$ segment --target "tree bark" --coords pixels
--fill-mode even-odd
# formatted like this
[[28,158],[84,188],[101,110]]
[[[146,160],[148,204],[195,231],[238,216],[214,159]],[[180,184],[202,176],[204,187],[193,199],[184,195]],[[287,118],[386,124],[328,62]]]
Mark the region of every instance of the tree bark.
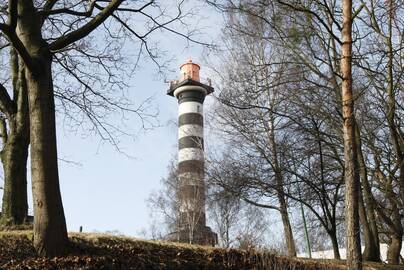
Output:
[[377,257],[377,253],[378,247],[375,246],[375,241],[374,241],[370,226],[368,222],[365,206],[363,201],[363,197],[360,195],[359,207],[359,211],[360,223],[362,227],[363,234],[365,246],[362,256],[364,261],[378,261]]
[[[316,138],[318,145],[320,164],[321,185],[321,189],[322,203],[323,204],[325,209],[329,209],[328,208],[327,192],[329,192],[326,187],[326,181],[324,175],[324,162],[323,149],[320,134],[320,128],[317,124],[315,125],[316,129]],[[336,229],[335,215],[327,214],[330,212],[328,211],[323,211],[325,212],[324,214],[329,217],[330,222],[332,226],[332,228],[330,231],[327,227],[327,232],[329,235],[331,239],[333,250],[334,255],[334,259],[341,259],[340,255],[338,242],[336,234],[337,228]],[[333,212],[335,213],[335,209]]]
[[4,176],[4,188],[2,206],[1,224],[7,226],[21,225],[25,222],[28,214],[27,189],[27,164],[29,141],[29,126],[28,103],[28,97],[23,65],[18,60],[16,52],[12,49],[10,54],[11,58],[11,69],[13,81],[14,99],[13,103],[15,104],[16,110],[7,114],[8,130],[6,124],[5,119],[3,119],[1,131],[3,138],[3,148],[1,154],[1,158],[3,166]]
[[288,256],[296,257],[297,254],[294,240],[292,228],[290,223],[289,216],[287,209],[287,205],[285,197],[283,190],[283,179],[280,171],[276,171],[275,174],[277,185],[277,193],[280,206],[279,205],[284,232],[286,244],[288,252]]
[[278,159],[277,148],[275,137],[274,120],[272,116],[269,123],[268,132],[268,136],[270,147],[271,153],[273,157],[273,168],[275,175],[276,186],[278,199],[279,203],[280,212],[282,220],[286,244],[289,256],[296,257],[297,254],[292,230],[289,218],[287,204],[284,192],[284,182],[282,173]]
[[339,246],[337,238],[336,231],[329,231],[328,233],[331,239],[333,250],[334,255],[334,259],[340,260],[341,258],[339,250]]
[[[396,157],[396,162],[398,169],[398,176],[399,196],[401,200],[401,209],[396,211],[398,212],[394,216],[395,232],[391,236],[391,244],[388,251],[388,262],[392,264],[399,264],[400,252],[402,243],[403,233],[402,216],[399,212],[403,211],[402,206],[404,203],[404,142],[402,130],[396,123],[396,102],[401,102],[396,100],[396,89],[400,87],[394,87],[394,57],[393,40],[394,36],[393,31],[394,17],[397,16],[395,9],[396,4],[394,0],[387,1],[389,14],[388,21],[388,35],[386,40],[388,61],[387,64],[387,93],[388,97],[387,102],[387,118],[390,134],[390,138]],[[395,194],[391,192],[390,198],[391,203],[397,205],[394,207],[399,207],[395,200]]]
[[397,265],[399,264],[400,254],[402,246],[403,237],[402,233],[401,235],[396,234],[392,234],[391,237],[391,242],[388,248],[387,253],[387,260],[389,264]]
[[362,269],[359,216],[358,210],[359,206],[359,189],[360,185],[359,172],[359,167],[357,153],[357,147],[355,137],[354,98],[352,88],[352,0],[343,0],[343,4],[342,52],[341,66],[342,78],[342,90],[343,122],[344,144],[345,172],[346,193],[345,202],[347,250],[347,270],[357,270]]
[[42,69],[44,69],[42,74],[33,75],[31,71],[27,72],[29,91],[31,156],[32,190],[33,196],[34,218],[34,245],[38,253],[41,255],[49,256],[62,253],[68,242],[66,225],[59,184],[57,157],[55,117],[55,112],[52,79],[51,78],[51,61],[50,55],[44,58]]
[[373,244],[372,252],[371,253],[372,255],[367,258],[370,261],[380,261],[380,247],[379,234],[378,230],[374,204],[372,197],[371,191],[369,183],[367,179],[364,179],[363,183],[362,181],[363,188],[362,192],[365,205],[366,214],[367,214],[368,221],[371,231],[372,236]]
[[359,128],[356,124],[356,139],[358,150],[358,160],[360,168],[360,175],[362,186],[359,190],[359,197],[360,195],[359,205],[360,223],[362,224],[365,246],[363,254],[363,260],[368,261],[380,262],[380,247],[379,240],[378,231],[373,203],[370,196],[371,189],[369,185],[366,165],[365,162],[362,150],[362,145]]
[[28,212],[27,193],[27,171],[26,167],[27,163],[29,139],[29,132],[24,130],[19,133],[16,131],[12,131],[8,136],[8,140],[1,153],[1,159],[3,164],[4,178],[4,187],[1,220],[2,225],[10,226],[23,224],[26,220]]
[[40,24],[40,19],[32,3],[32,1],[18,1],[18,22],[17,33],[31,57],[34,68],[27,66],[25,74],[29,91],[28,92],[30,124],[31,160],[32,187],[34,215],[34,245],[39,255],[51,256],[63,253],[68,243],[67,232],[59,184],[57,157],[55,110],[52,76],[52,56],[48,44],[42,39]]
[[[399,169],[398,176],[399,196],[401,200],[401,204],[404,203],[404,142],[400,128],[396,123],[396,89],[394,85],[394,56],[393,41],[394,35],[393,33],[394,17],[397,16],[395,9],[396,2],[392,0],[387,1],[388,9],[388,34],[385,41],[387,48],[387,72],[386,76],[387,80],[387,91],[388,99],[386,100],[387,104],[387,121],[390,133],[390,138],[396,157],[396,164]],[[402,248],[403,233],[402,216],[400,213],[403,209],[396,203],[397,197],[393,189],[394,185],[390,179],[387,196],[393,209],[390,215],[392,216],[391,234],[389,235],[391,240],[387,253],[387,259],[389,264],[399,264],[401,246]]]
[[[280,202],[280,207],[281,211],[280,212],[282,220],[285,237],[287,249],[288,251],[288,256],[296,257],[296,249],[292,230],[285,202],[281,203]],[[282,201],[285,201],[284,197]]]

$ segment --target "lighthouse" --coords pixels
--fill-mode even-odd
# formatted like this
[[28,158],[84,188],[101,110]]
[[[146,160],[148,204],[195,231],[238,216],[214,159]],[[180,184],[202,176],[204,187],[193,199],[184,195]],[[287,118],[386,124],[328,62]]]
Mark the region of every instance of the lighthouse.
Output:
[[167,94],[177,98],[179,106],[178,111],[178,185],[177,189],[178,211],[177,231],[173,234],[178,241],[186,243],[205,245],[215,245],[217,242],[217,236],[206,224],[205,201],[204,164],[204,143],[203,120],[203,104],[206,96],[212,93],[215,90],[208,84],[201,83],[199,74],[200,66],[190,60],[180,67],[180,79],[175,81],[170,82],[170,87]]

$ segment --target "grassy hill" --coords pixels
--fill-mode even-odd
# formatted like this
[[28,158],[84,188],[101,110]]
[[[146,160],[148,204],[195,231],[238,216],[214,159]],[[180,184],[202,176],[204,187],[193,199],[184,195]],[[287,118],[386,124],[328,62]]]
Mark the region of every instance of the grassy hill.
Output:
[[[213,248],[165,242],[140,240],[131,238],[110,236],[101,234],[88,234],[84,233],[76,234],[70,234],[72,245],[65,256],[53,258],[41,258],[36,256],[31,241],[33,234],[29,231],[0,232],[0,269],[95,269],[99,270],[106,269],[185,269],[189,270],[196,269],[263,269],[284,270],[288,269],[301,270],[323,270],[345,269],[343,261],[294,259],[263,252],[229,249]],[[404,267],[390,267],[380,264],[366,264],[366,269],[371,270],[387,269],[392,270],[404,269]]]

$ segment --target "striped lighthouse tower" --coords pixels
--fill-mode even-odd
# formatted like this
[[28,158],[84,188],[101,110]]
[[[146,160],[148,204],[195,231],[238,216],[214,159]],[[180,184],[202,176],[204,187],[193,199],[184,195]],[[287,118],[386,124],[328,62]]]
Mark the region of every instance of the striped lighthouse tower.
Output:
[[181,76],[180,80],[171,82],[168,94],[177,98],[179,106],[178,132],[179,140],[178,145],[179,149],[178,154],[178,188],[177,192],[178,196],[178,229],[176,233],[176,238],[181,242],[206,245],[214,245],[217,241],[217,237],[206,224],[205,203],[204,164],[203,115],[203,103],[206,96],[213,92],[214,89],[209,85],[201,83],[199,75],[200,66],[190,61],[180,66]]

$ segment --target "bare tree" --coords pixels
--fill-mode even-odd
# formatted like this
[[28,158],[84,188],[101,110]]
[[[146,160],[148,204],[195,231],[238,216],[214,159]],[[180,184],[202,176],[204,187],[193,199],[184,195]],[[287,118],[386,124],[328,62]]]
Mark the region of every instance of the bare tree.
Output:
[[[210,218],[217,233],[218,231],[219,245],[226,248],[237,247],[249,249],[258,247],[265,244],[265,236],[268,230],[268,224],[265,218],[263,218],[263,212],[258,208],[242,201],[232,193],[228,192],[220,186],[216,185],[217,181],[217,175],[211,175],[217,171],[208,172],[207,177],[206,186],[208,190],[206,198],[207,210],[207,214]],[[159,225],[153,224],[151,230],[153,235],[161,235],[161,239],[180,242],[188,238],[188,243],[193,244],[197,240],[200,221],[204,216],[197,211],[193,211],[195,206],[201,201],[198,198],[198,193],[193,194],[193,200],[187,193],[182,199],[180,185],[175,162],[169,165],[169,172],[167,177],[162,179],[160,189],[156,192],[151,193],[148,200],[151,212],[156,221],[163,221]]]
[[151,214],[155,215],[155,219],[163,222],[159,227],[161,233],[163,238],[179,241],[179,212],[178,189],[178,179],[177,164],[173,160],[168,167],[168,176],[161,179],[161,186],[159,190],[155,191],[150,194],[148,199],[149,209],[151,210]]
[[[180,241],[184,241],[184,239],[188,239],[188,243],[191,244],[198,243],[198,239],[202,236],[198,234],[201,232],[201,224],[204,224],[205,212],[200,210],[205,208],[205,204],[204,195],[205,190],[197,186],[190,187],[179,184],[178,189],[177,198],[179,205],[179,229]],[[186,234],[185,237],[182,235]]]
[[211,183],[208,185],[209,189],[209,194],[208,198],[209,212],[211,219],[214,223],[217,233],[218,233],[219,243],[220,247],[229,248],[233,245],[236,240],[235,232],[240,226],[240,217],[242,206],[240,199],[236,197],[231,193],[223,189],[222,187],[214,185],[214,183]]
[[[281,44],[287,48],[298,62],[302,63],[313,75],[325,81],[325,83],[321,84],[309,77],[303,77],[318,87],[332,87],[336,92],[335,96],[340,98],[342,112],[344,132],[345,154],[344,162],[345,166],[344,172],[345,176],[347,197],[346,202],[348,231],[347,230],[348,255],[349,267],[360,268],[359,214],[357,210],[359,194],[359,167],[358,163],[355,136],[355,126],[353,106],[351,60],[352,44],[352,27],[353,19],[361,9],[361,6],[352,16],[352,2],[343,1],[343,5],[337,5],[334,0],[329,2],[313,1],[308,2],[284,1],[265,1],[261,3],[243,3],[228,1],[213,1],[214,4],[231,11],[247,14],[267,24],[273,31],[269,34],[261,33],[261,40],[269,40],[276,44],[278,38]],[[318,46],[326,48],[325,58],[321,58],[322,55],[317,55],[316,45],[308,46],[309,51],[304,51],[306,41],[317,35],[323,35]],[[264,7],[270,7],[280,13],[268,17]],[[323,73],[324,67],[331,69],[331,76]],[[349,14],[343,13],[348,11],[347,4],[349,4]],[[284,27],[279,27],[279,22],[283,23]],[[299,13],[303,15],[296,17],[292,17]],[[315,27],[321,30],[311,31]],[[341,55],[341,61],[338,61],[338,55]],[[340,49],[342,53],[338,54]],[[251,34],[246,31],[244,33]]]
[[26,167],[28,154],[29,136],[28,101],[28,91],[24,72],[24,67],[15,51],[12,47],[10,50],[10,69],[5,68],[11,73],[13,96],[10,96],[4,86],[0,85],[0,89],[2,97],[0,102],[1,118],[0,133],[2,140],[1,160],[3,165],[4,179],[4,190],[3,194],[1,218],[0,223],[4,226],[10,226],[23,224],[26,220],[28,213],[27,190],[27,180]]
[[[369,176],[364,182],[364,197],[367,205],[375,209],[382,225],[380,229],[383,234],[383,238],[389,245],[387,257],[389,263],[398,265],[402,246],[403,234],[402,214],[403,208],[403,158],[404,154],[403,123],[403,108],[400,102],[403,96],[402,89],[404,71],[403,66],[403,40],[402,35],[404,24],[402,18],[404,5],[399,1],[361,1],[365,11],[359,18],[362,24],[361,30],[367,38],[362,42],[366,45],[362,49],[364,56],[356,61],[363,74],[368,87],[369,94],[365,100],[366,104],[378,104],[374,106],[362,107],[363,115],[361,131],[364,135],[361,144],[367,156],[362,160],[366,160]],[[371,221],[375,217],[370,217]]]
[[[100,46],[87,42],[76,45],[72,44],[69,49],[59,53],[53,60],[55,68],[54,75],[56,110],[63,117],[64,127],[76,131],[80,128],[87,133],[93,133],[101,139],[109,142],[120,152],[119,139],[122,135],[132,136],[130,128],[108,118],[120,113],[124,119],[127,114],[136,114],[141,121],[142,128],[152,128],[154,113],[149,109],[151,97],[137,106],[127,98],[124,90],[129,85],[125,82],[129,80],[138,63],[131,63],[126,58],[130,55],[122,52],[127,34],[111,34],[112,26]],[[11,95],[4,95],[3,105],[0,109],[3,113],[2,122],[3,153],[2,158],[5,188],[2,206],[2,225],[17,225],[23,223],[27,215],[26,165],[28,153],[29,133],[28,108],[27,91],[19,91],[23,85],[26,89],[23,61],[7,41],[1,49],[2,56],[10,61],[2,66],[1,78],[3,82],[3,93],[10,89]],[[114,28],[119,31],[115,24]],[[9,50],[11,55],[7,55]]]
[[[164,9],[159,6],[155,1],[140,3],[121,0],[103,1],[59,1],[55,0],[41,1],[27,1],[12,0],[2,4],[2,10],[8,10],[7,14],[2,14],[3,21],[0,25],[0,29],[3,35],[17,52],[24,66],[24,73],[27,84],[28,94],[30,133],[32,179],[34,207],[34,245],[40,255],[52,255],[60,253],[64,250],[68,242],[65,220],[59,186],[56,143],[55,100],[54,74],[56,68],[52,68],[52,62],[64,53],[79,44],[85,44],[86,38],[99,31],[109,31],[108,22],[114,21],[129,33],[133,39],[140,41],[149,55],[154,56],[147,42],[147,37],[158,29],[165,30],[187,38],[189,33],[177,32],[169,28],[170,24],[181,20],[183,15],[180,2],[176,14],[162,14]],[[145,26],[140,30],[136,29],[131,25],[134,21],[125,19],[130,13],[131,17],[137,16],[145,22]]]
[[161,189],[151,194],[148,200],[152,209],[152,212],[156,212],[156,210],[160,213],[163,220],[162,229],[166,239],[173,241],[183,242],[186,241],[190,244],[199,243],[200,237],[199,233],[204,229],[201,224],[205,224],[205,213],[200,210],[205,208],[204,194],[205,190],[197,186],[190,188],[190,185],[183,185],[195,179],[182,179],[178,174],[178,168],[176,162],[172,162],[169,167],[168,177],[162,179],[161,185]]
[[269,225],[267,221],[263,216],[265,216],[265,212],[262,208],[254,206],[250,204],[246,204],[243,208],[241,214],[242,226],[238,226],[238,229],[236,238],[236,247],[243,249],[249,250],[253,249],[262,248],[265,244],[265,235],[268,231]]
[[341,63],[342,85],[342,112],[344,120],[343,126],[344,138],[345,172],[346,197],[345,201],[346,215],[347,258],[347,268],[353,270],[362,269],[361,247],[360,243],[359,206],[359,192],[360,186],[358,154],[357,153],[356,134],[354,108],[354,99],[352,85],[352,27],[353,21],[352,8],[352,0],[344,0],[342,6],[343,13],[342,36],[342,56]]

